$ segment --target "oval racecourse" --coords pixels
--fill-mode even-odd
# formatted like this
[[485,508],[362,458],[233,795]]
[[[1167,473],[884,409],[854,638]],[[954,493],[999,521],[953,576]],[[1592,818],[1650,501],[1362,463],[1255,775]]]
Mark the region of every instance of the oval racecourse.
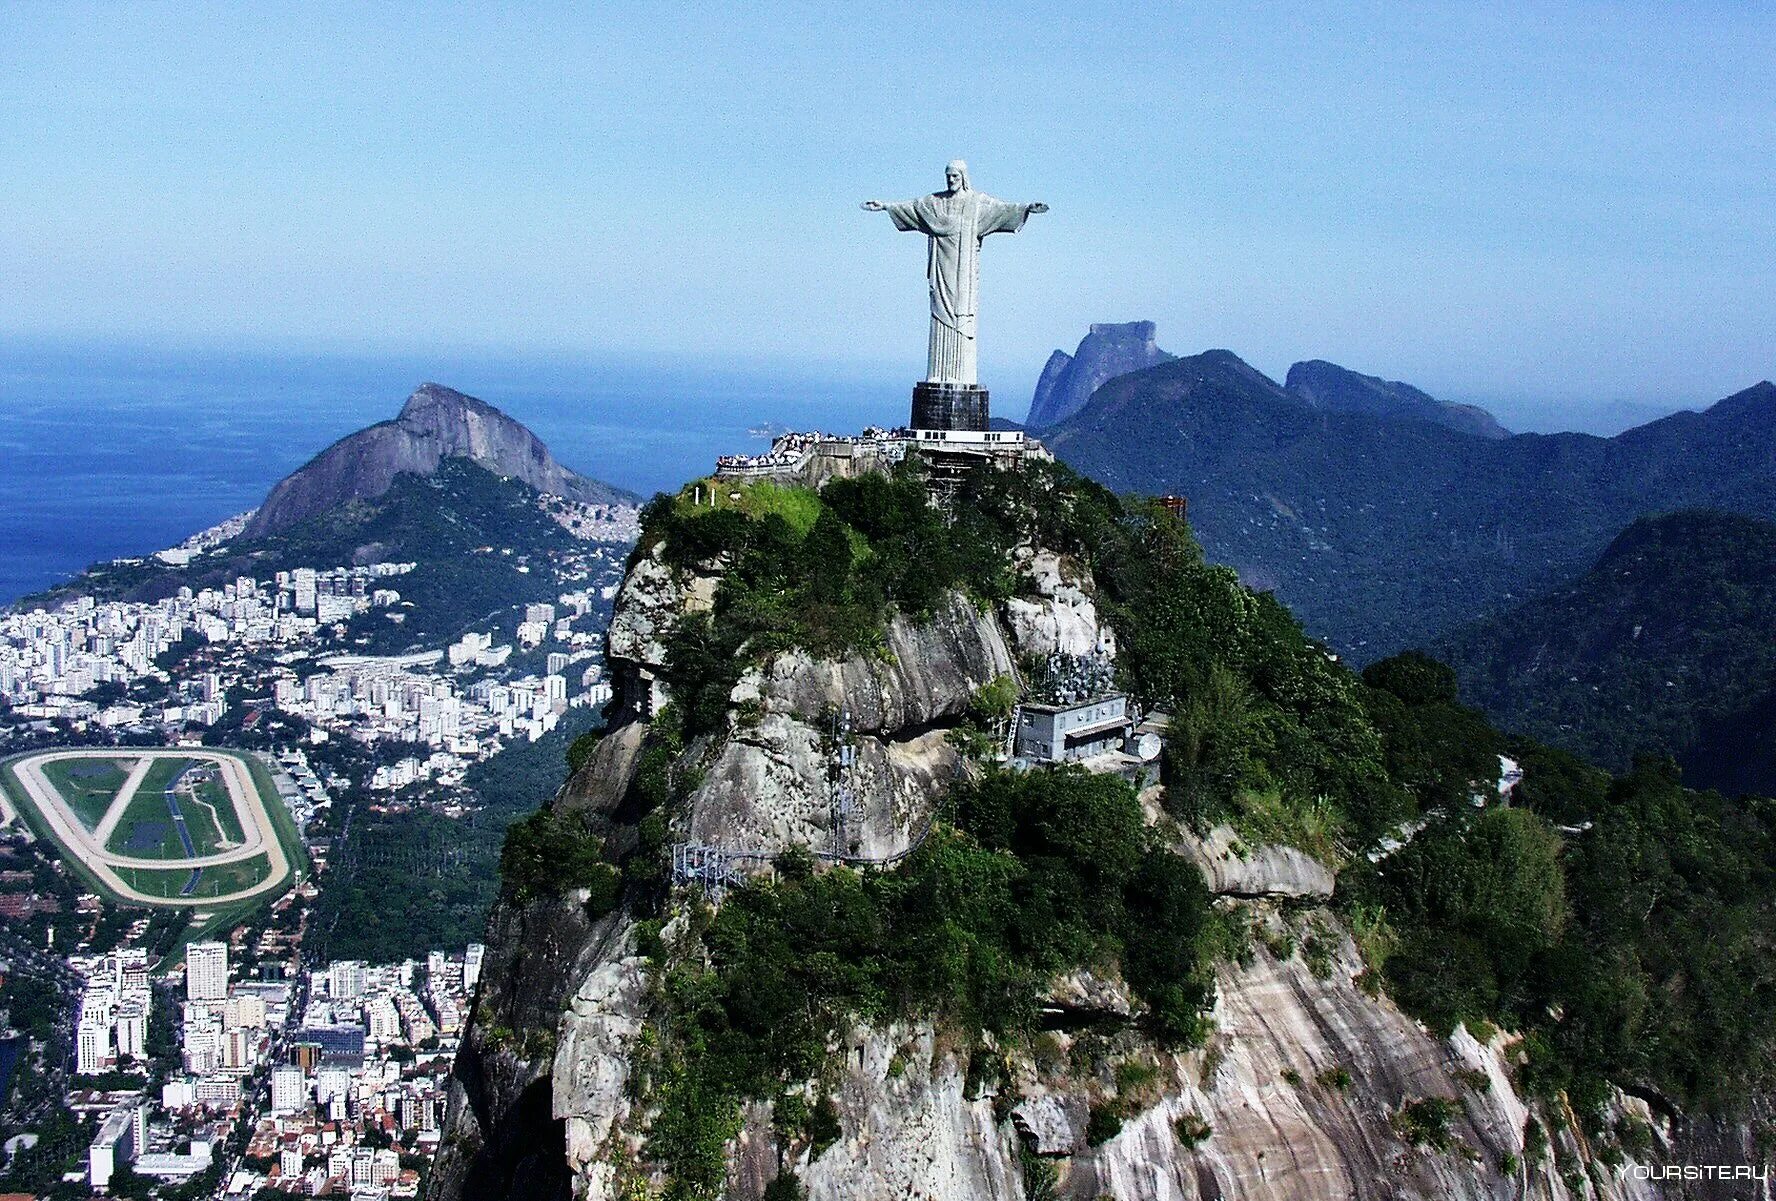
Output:
[[49,838],[100,890],[121,901],[145,905],[213,908],[276,895],[293,883],[303,863],[299,839],[266,770],[243,753],[211,748],[71,748],[28,753],[0,763],[0,790],[36,832]]

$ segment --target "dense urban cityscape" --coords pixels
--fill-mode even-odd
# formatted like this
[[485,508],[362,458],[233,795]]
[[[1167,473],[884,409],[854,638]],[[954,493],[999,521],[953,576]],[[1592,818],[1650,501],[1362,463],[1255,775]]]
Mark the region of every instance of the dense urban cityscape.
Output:
[[[10,1175],[48,1197],[120,1196],[173,1198],[332,1195],[366,1201],[415,1196],[439,1137],[444,1085],[475,990],[483,950],[477,941],[419,951],[391,962],[325,957],[315,948],[318,910],[333,929],[353,919],[322,899],[355,835],[379,815],[426,811],[441,820],[473,819],[481,804],[470,770],[568,725],[581,730],[611,694],[602,659],[603,628],[636,524],[634,507],[552,504],[549,513],[574,543],[550,562],[556,595],[494,612],[441,644],[376,655],[365,650],[365,622],[402,623],[415,607],[401,592],[418,565],[400,561],[282,570],[136,601],[75,591],[0,613],[0,753],[18,752],[0,763],[0,1085],[0,1139]],[[28,801],[18,769],[62,748],[87,748],[78,762],[42,758],[52,785],[68,794],[114,856],[166,853],[168,873],[208,862],[186,831],[213,822],[215,848],[233,847],[223,791],[205,793],[204,747],[241,747],[299,837],[302,863],[286,887],[251,905],[126,906],[51,829]],[[202,564],[244,527],[242,516],[124,569],[178,571]],[[149,853],[145,846],[163,805],[183,841]],[[132,799],[136,784],[168,753],[187,754]]]
[[[483,947],[473,943],[460,954],[433,951],[423,960],[384,966],[338,960],[288,979],[236,979],[231,972],[228,943],[195,941],[185,948],[182,997],[173,1013],[154,1013],[148,956],[137,949],[70,958],[85,982],[76,1028],[76,1085],[69,1108],[99,1123],[87,1153],[86,1180],[93,1189],[123,1192],[117,1185],[136,1176],[180,1184],[213,1170],[227,1195],[253,1196],[266,1189],[303,1195],[414,1196],[425,1159],[436,1146],[444,1080],[479,972]],[[156,1023],[177,1023],[178,1059],[163,1072],[152,1070],[149,1034]]]

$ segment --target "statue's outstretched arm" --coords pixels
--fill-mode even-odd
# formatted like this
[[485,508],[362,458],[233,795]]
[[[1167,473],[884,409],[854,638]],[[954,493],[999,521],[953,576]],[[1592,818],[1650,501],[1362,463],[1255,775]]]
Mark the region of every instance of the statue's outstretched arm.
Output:
[[1027,213],[1036,214],[1048,212],[1050,207],[1045,203],[1039,202],[1035,202],[1026,206]]
[[863,210],[868,211],[876,212],[885,210],[887,206],[881,201],[872,199],[864,201],[861,206]]

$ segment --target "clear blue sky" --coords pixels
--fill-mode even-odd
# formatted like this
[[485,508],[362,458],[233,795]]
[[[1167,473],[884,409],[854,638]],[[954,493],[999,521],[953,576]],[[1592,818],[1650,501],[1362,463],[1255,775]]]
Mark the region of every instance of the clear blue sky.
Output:
[[1022,398],[1049,348],[1076,343],[1087,322],[1152,317],[1175,352],[1226,345],[1274,375],[1296,358],[1325,357],[1461,398],[1567,401],[1710,399],[1776,372],[1776,89],[1776,11],[1766,5],[1241,5],[1236,16],[1196,8],[1020,3],[1000,7],[538,6],[59,6],[0,5],[0,328],[13,335],[406,351],[436,347],[718,357],[920,374],[924,352],[923,247],[857,202],[934,190],[951,155],[969,158],[977,186],[1011,200],[1046,200],[1054,210],[984,252],[983,379]]

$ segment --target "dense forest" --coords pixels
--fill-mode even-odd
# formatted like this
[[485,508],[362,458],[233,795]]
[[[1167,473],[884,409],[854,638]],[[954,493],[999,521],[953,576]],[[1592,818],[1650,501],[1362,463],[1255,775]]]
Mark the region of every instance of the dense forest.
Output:
[[1459,633],[1436,648],[1456,669],[1464,696],[1502,724],[1621,771],[1643,752],[1675,754],[1690,781],[1727,790],[1776,794],[1776,523],[1712,511],[1687,511],[1636,521],[1615,540],[1589,571],[1567,585]]
[[593,709],[570,709],[556,729],[534,742],[518,742],[469,768],[465,782],[478,808],[460,818],[380,801],[373,807],[362,789],[353,789],[349,836],[330,865],[313,922],[317,953],[329,958],[356,958],[383,963],[422,957],[431,949],[455,950],[484,937],[486,914],[498,890],[499,854],[508,826],[554,794],[566,777],[568,747],[598,721]]

